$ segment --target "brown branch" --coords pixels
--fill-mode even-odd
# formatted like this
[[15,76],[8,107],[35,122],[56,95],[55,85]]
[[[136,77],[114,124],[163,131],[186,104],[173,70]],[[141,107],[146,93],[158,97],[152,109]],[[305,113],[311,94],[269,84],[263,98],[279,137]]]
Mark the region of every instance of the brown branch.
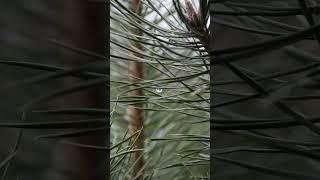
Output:
[[[143,123],[144,119],[143,114],[144,113],[141,107],[143,107],[143,103],[134,105],[129,105],[127,110],[128,116],[128,126],[129,134],[132,135],[137,131],[141,130],[141,133],[138,133],[139,135],[135,137],[136,139],[134,146],[134,149],[144,149],[144,139],[143,132],[142,127],[143,129]],[[129,83],[137,83],[138,79],[143,79],[143,63],[139,62],[130,61],[128,65],[128,79]],[[133,154],[133,162],[137,162],[134,165],[129,178],[132,179],[137,176],[139,180],[143,178],[143,173],[142,169],[144,165],[143,152],[139,151]],[[138,15],[141,15],[141,11],[140,0],[131,0],[130,3],[130,9]],[[129,92],[129,96],[135,97],[136,96],[142,96],[145,94],[141,88],[137,90],[133,90]],[[130,45],[138,49],[142,49],[142,45],[136,41],[132,41]],[[132,29],[132,33],[141,37],[143,32],[137,29]],[[135,88],[133,85],[129,88]],[[142,174],[138,175],[139,171]],[[140,55],[135,54],[136,56]]]

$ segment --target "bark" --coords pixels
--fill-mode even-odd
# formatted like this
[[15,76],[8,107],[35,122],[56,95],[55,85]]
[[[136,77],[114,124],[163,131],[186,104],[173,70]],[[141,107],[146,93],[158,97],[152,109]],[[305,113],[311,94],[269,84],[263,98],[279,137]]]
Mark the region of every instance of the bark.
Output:
[[[143,104],[137,104],[133,106],[131,105],[127,108],[128,118],[129,126],[128,124],[129,134],[132,134],[141,129],[141,133],[136,137],[135,145],[135,149],[144,149],[144,142],[143,129],[142,131],[144,118],[143,115],[143,109],[142,111]],[[136,83],[139,79],[143,79],[143,63],[130,61],[128,65],[128,77],[129,83]],[[138,179],[143,179],[143,171],[140,170],[144,167],[143,151],[139,151],[135,153],[134,152],[132,162],[136,162],[130,174],[130,178],[133,178],[139,174],[137,173],[142,173],[138,177]],[[141,11],[140,0],[132,0],[130,3],[130,9],[136,13],[137,15],[141,15]],[[144,94],[143,89],[134,90],[130,91],[129,96],[135,97],[136,96],[143,96]],[[131,46],[136,47],[134,48],[142,49],[141,43],[136,42],[131,42]],[[138,36],[142,36],[142,32],[137,29],[133,29],[132,32]],[[131,88],[136,88],[135,86],[131,86]],[[135,55],[138,56],[140,55]]]
[[[109,12],[104,4],[91,2],[84,0],[68,0],[63,2],[63,17],[64,37],[63,42],[69,45],[101,54],[105,54],[106,46],[106,38],[107,12]],[[81,179],[86,180],[105,180],[109,175],[109,166],[108,162],[109,156],[109,152],[98,152],[94,150],[90,150],[62,144],[56,146],[54,162],[55,168],[59,170],[58,177],[55,179],[66,180],[77,180]],[[92,108],[107,109],[109,105],[108,104],[107,84],[102,86],[98,86],[65,96],[63,104],[64,107],[81,108]],[[97,59],[84,56],[83,54],[78,53],[65,49],[62,52],[62,58],[65,66],[73,68]],[[109,139],[107,131],[104,135],[87,136],[78,138],[70,139],[70,141],[85,144],[103,146],[107,146]],[[69,86],[84,81],[74,77],[66,77],[64,80],[65,86]],[[108,71],[107,64],[105,67],[99,69]],[[82,119],[87,117],[77,116],[77,118]]]

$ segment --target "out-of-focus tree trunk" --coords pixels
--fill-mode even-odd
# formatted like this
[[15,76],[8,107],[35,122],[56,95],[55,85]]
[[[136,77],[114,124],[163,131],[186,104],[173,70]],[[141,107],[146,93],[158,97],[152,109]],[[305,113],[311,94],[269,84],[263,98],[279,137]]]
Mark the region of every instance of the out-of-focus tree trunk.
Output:
[[[106,40],[107,13],[109,12],[104,3],[91,2],[84,0],[65,0],[62,5],[64,10],[63,11],[62,19],[64,29],[63,30],[63,42],[69,45],[101,54],[105,54],[107,41]],[[59,172],[56,179],[63,180],[104,180],[107,178],[109,169],[109,153],[105,152],[100,152],[88,149],[84,149],[69,145],[58,144],[56,148],[54,161],[55,167]],[[99,108],[108,109],[108,103],[107,85],[96,86],[86,90],[65,96],[64,100],[63,107],[82,108]],[[87,63],[96,59],[82,55],[82,54],[66,49],[62,50],[62,58],[65,66],[73,68]],[[83,137],[71,140],[78,143],[103,146],[106,146],[109,136],[106,131],[105,135],[96,135]],[[66,87],[79,82],[84,81],[74,77],[66,77],[64,81]],[[81,119],[83,119],[87,117],[77,116]],[[101,68],[107,70],[107,67]]]
[[[141,132],[136,138],[135,145],[135,149],[143,149],[144,147],[143,124],[143,109],[142,111],[143,104],[135,104],[134,106],[132,105],[129,106],[127,111],[128,115],[129,127],[129,135],[141,130]],[[128,77],[130,83],[135,83],[141,79],[143,79],[143,63],[130,61],[128,67]],[[142,174],[138,176],[138,180],[143,179],[143,173],[142,169],[144,165],[143,153],[142,151],[138,151],[133,154],[133,162],[136,162],[130,174],[130,178],[134,178],[140,173]],[[141,11],[140,0],[132,0],[130,3],[130,9],[138,15],[141,15]],[[129,96],[135,97],[136,96],[143,96],[144,94],[142,89],[137,89],[129,92]],[[136,42],[131,42],[131,46],[132,46],[138,49],[142,49],[141,43]],[[141,36],[142,32],[137,29],[132,29],[132,33],[137,34],[135,35]],[[134,85],[130,88],[136,88]],[[140,55],[135,55],[138,56]]]

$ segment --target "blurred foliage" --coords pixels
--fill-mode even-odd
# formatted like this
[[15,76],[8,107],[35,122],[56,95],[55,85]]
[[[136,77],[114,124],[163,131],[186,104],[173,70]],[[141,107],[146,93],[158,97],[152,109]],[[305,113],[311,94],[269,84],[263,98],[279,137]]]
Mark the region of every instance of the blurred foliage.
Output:
[[261,0],[263,1],[247,0],[241,1],[233,0],[229,1],[215,0],[210,5],[211,32],[212,37],[210,50],[211,58],[211,78],[211,92],[214,96],[214,101],[212,101],[211,134],[214,143],[212,143],[210,156],[213,163],[211,174],[212,179],[242,179],[249,180],[254,179],[265,180],[320,179],[319,168],[319,142],[320,129],[317,124],[319,117],[319,47],[320,43],[319,28],[318,1],[301,0],[293,1],[279,0],[273,1]]
[[[65,9],[71,8],[62,1],[27,1],[16,0],[2,2],[0,16],[2,31],[0,35],[0,45],[1,86],[2,110],[0,114],[1,140],[1,149],[0,176],[1,180],[14,179],[61,179],[61,176],[65,176],[71,163],[62,168],[64,162],[74,162],[71,157],[78,156],[78,163],[85,158],[92,157],[92,162],[105,162],[106,144],[99,144],[92,141],[88,143],[80,143],[80,139],[106,139],[107,125],[106,117],[109,113],[103,106],[94,108],[88,104],[79,104],[69,101],[70,105],[66,105],[66,96],[76,93],[85,92],[89,89],[95,89],[98,85],[107,95],[107,84],[109,80],[107,63],[108,59],[105,55],[100,55],[80,48],[78,43],[65,43],[71,39],[62,22],[62,18],[66,13]],[[97,163],[94,176],[105,179],[105,166]],[[77,63],[83,60],[91,61],[75,67],[66,67],[66,60],[77,59]],[[99,156],[102,160],[95,160],[93,156],[80,154],[85,151],[90,151]],[[65,80],[71,77],[78,78],[78,82],[67,84]],[[75,7],[74,14],[80,15],[81,4]],[[74,149],[76,153],[71,153],[65,156],[67,148]],[[88,95],[80,98],[92,99],[92,93]],[[107,98],[100,96],[101,101],[106,102]],[[96,164],[85,162],[94,167]],[[69,16],[78,20],[76,16]],[[79,31],[73,27],[72,31]],[[82,43],[86,42],[82,38]],[[65,22],[71,24],[74,22]]]

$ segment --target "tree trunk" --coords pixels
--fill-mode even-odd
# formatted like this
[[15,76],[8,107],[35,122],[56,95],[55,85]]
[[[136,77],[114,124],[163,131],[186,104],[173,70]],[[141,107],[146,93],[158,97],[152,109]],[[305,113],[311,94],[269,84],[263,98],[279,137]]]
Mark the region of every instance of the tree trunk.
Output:
[[[64,26],[63,42],[74,47],[87,50],[101,54],[105,54],[106,46],[106,38],[107,12],[110,12],[103,3],[88,2],[87,0],[68,0],[63,2],[63,28]],[[105,180],[108,176],[109,166],[108,161],[109,157],[109,153],[105,152],[99,152],[94,150],[81,148],[69,145],[58,144],[56,150],[55,163],[56,167],[60,170],[56,179],[65,180],[94,180]],[[63,105],[64,107],[83,108],[92,108],[107,109],[109,105],[108,103],[107,85],[98,86],[65,96]],[[65,65],[67,67],[73,68],[87,63],[96,59],[84,55],[67,49],[62,49],[62,58]],[[109,139],[109,131],[101,135],[86,136],[84,137],[71,139],[70,141],[85,144],[103,146],[107,146]],[[66,87],[84,80],[73,77],[66,77],[64,81]],[[107,65],[101,69],[108,72],[108,68]],[[82,116],[76,116],[80,119],[87,118]]]
[[[136,138],[134,148],[137,149],[143,149],[144,147],[143,124],[143,109],[142,111],[143,104],[138,104],[134,105],[129,105],[128,109],[127,109],[129,125],[128,128],[129,130],[129,134],[133,134],[137,131],[141,130],[141,133],[137,133],[140,134],[134,138]],[[143,63],[130,61],[128,67],[128,73],[129,83],[136,83],[143,78]],[[139,151],[133,154],[133,162],[135,162],[134,166],[130,174],[130,178],[134,178],[140,173],[137,179],[143,179],[143,172],[141,171],[144,165],[143,152]],[[132,0],[130,3],[130,9],[138,15],[141,15],[141,11],[140,0]],[[130,91],[129,96],[135,97],[136,96],[143,96],[144,94],[142,89],[138,89]],[[142,49],[141,44],[133,41],[130,45],[138,49]],[[132,29],[132,32],[138,36],[142,36],[142,32],[136,29]],[[131,88],[136,88],[135,86],[131,86]],[[138,56],[140,55],[135,55]]]

